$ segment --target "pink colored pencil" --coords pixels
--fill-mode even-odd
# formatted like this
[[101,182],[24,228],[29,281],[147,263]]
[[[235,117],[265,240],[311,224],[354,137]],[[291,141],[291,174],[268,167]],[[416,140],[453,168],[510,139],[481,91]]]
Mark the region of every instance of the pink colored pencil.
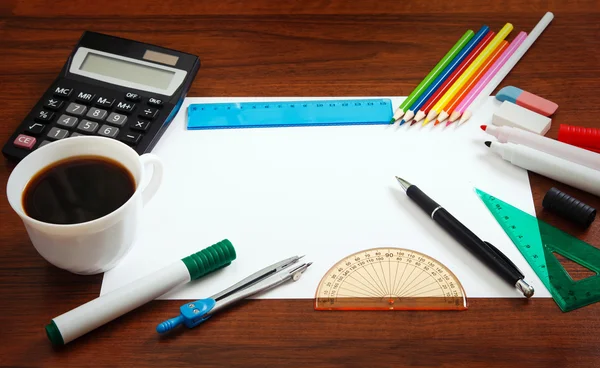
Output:
[[515,38],[504,52],[486,73],[477,84],[455,109],[451,115],[448,124],[449,124],[457,120],[475,99],[483,89],[506,62],[523,42],[527,36],[527,33],[522,31]]

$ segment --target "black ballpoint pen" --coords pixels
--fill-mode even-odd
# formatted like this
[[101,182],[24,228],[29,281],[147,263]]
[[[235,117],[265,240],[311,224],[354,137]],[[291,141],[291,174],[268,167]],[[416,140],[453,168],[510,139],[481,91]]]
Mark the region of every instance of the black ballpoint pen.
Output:
[[445,230],[456,240],[481,260],[507,282],[515,287],[522,292],[525,297],[530,298],[534,293],[534,288],[524,281],[524,276],[518,268],[507,257],[491,244],[482,240],[459,221],[446,210],[423,192],[416,186],[403,179],[396,176],[397,180],[405,191],[408,197],[412,200],[424,211],[439,225]]

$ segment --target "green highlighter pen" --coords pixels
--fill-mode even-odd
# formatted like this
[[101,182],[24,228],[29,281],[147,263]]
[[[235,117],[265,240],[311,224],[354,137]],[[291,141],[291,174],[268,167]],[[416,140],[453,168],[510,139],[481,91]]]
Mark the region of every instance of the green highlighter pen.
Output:
[[47,335],[53,345],[64,345],[87,333],[140,306],[155,299],[178,286],[199,278],[218,269],[228,266],[236,257],[236,253],[230,241],[226,239],[220,242],[171,264],[150,275],[146,276],[120,288],[88,302],[55,318],[45,327]]

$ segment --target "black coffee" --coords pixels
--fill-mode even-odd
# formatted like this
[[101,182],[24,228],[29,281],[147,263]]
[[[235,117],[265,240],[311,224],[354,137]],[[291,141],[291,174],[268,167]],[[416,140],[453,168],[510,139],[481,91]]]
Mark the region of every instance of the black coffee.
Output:
[[45,168],[35,175],[25,188],[23,195],[23,206],[27,215],[40,221],[57,224],[74,224],[90,221],[109,214],[124,204],[135,192],[135,181],[131,173],[120,163],[103,157],[93,156],[79,156],[57,162]]

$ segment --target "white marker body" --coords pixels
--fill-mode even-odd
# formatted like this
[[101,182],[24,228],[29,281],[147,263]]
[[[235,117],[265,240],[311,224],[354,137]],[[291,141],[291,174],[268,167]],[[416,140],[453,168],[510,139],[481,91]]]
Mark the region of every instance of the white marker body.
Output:
[[578,164],[553,156],[549,154],[523,145],[519,145],[511,143],[499,143],[493,142],[490,147],[492,151],[500,155],[504,159],[519,167],[536,173],[558,181],[584,191],[600,196],[600,172]]
[[521,129],[505,126],[499,127],[488,125],[485,132],[495,137],[502,143],[511,143],[524,145],[568,161],[582,165],[595,170],[600,170],[600,154],[543,136]]
[[171,265],[93,300],[59,316],[53,319],[61,334],[65,344],[117,318],[142,305],[155,299],[178,286],[190,281],[190,274],[184,262],[180,260]]

